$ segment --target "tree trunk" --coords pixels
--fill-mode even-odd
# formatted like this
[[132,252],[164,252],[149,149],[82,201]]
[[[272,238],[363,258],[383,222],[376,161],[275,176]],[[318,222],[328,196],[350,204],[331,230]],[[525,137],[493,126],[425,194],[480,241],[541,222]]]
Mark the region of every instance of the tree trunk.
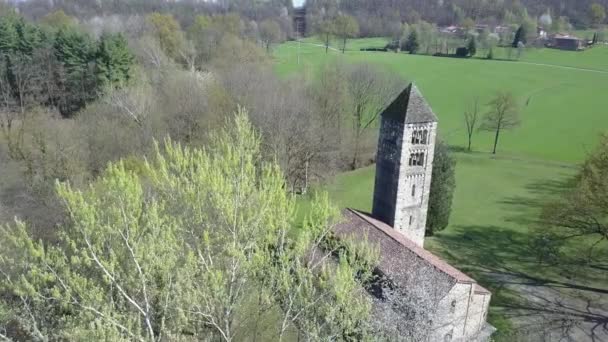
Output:
[[494,146],[493,151],[494,156],[496,153],[498,141],[499,140],[500,128],[497,128],[495,136]]
[[342,53],[344,54],[345,53],[345,49],[347,40],[347,38],[344,38],[343,41]]
[[468,139],[468,152],[471,152],[472,137],[471,134],[469,134]]

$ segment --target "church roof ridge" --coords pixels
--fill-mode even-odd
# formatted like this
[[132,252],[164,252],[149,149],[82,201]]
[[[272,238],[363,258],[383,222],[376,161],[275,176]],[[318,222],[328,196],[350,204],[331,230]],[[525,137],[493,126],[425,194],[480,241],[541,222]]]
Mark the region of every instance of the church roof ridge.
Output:
[[421,123],[438,122],[437,118],[430,106],[421,93],[416,85],[412,82],[399,94],[396,97],[381,114],[383,116],[406,124]]
[[387,236],[412,252],[438,270],[452,278],[458,283],[475,284],[478,288],[477,290],[481,293],[485,292],[489,293],[490,292],[478,285],[476,281],[465,274],[434,254],[417,245],[412,241],[407,238],[388,225],[367,215],[362,212],[350,208],[346,210],[352,213],[371,226],[382,232]]

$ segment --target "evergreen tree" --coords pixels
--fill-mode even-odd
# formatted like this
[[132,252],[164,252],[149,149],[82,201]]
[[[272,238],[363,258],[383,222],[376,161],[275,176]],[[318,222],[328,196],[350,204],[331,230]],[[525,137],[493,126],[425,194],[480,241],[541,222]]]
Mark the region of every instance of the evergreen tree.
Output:
[[429,198],[429,205],[426,232],[426,236],[431,236],[435,233],[444,229],[448,226],[450,217],[454,190],[456,185],[455,172],[456,161],[450,154],[448,146],[439,140],[435,147],[435,153],[433,165],[431,186]]
[[97,92],[96,81],[94,71],[94,55],[95,50],[91,38],[87,35],[78,31],[72,29],[68,30],[60,30],[57,34],[54,44],[54,49],[57,60],[62,65],[64,74],[63,87],[64,88],[63,97],[59,104],[59,110],[64,116],[69,116],[84,107],[87,102],[95,98]]
[[19,44],[19,38],[16,27],[14,17],[10,16],[0,17],[0,52],[4,55],[15,52]]
[[130,79],[132,66],[134,62],[134,58],[128,47],[127,39],[121,34],[103,34],[98,44],[96,59],[96,71],[97,79],[101,85],[118,85],[126,82]]
[[470,56],[472,57],[476,55],[477,49],[477,45],[476,40],[474,36],[471,36],[469,42],[468,41],[468,46],[467,48]]
[[526,34],[527,34],[524,26],[522,24],[516,32],[514,40],[512,46],[514,48],[518,48],[520,42],[524,44],[526,44]]
[[409,52],[410,54],[414,54],[418,51],[419,47],[418,35],[416,30],[412,30],[409,35],[406,42],[405,46],[405,50]]
[[16,22],[15,28],[17,33],[18,41],[16,48],[22,55],[32,57],[34,50],[38,48],[41,44],[42,40],[41,30],[37,27],[28,23],[22,18]]

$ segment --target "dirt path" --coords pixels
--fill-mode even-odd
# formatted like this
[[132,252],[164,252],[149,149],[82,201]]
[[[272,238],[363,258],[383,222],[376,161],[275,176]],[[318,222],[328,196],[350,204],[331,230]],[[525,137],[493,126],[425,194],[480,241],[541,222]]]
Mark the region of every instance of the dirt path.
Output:
[[589,288],[567,283],[552,283],[510,274],[493,273],[489,275],[507,289],[516,293],[520,297],[516,304],[506,307],[498,307],[505,317],[511,320],[518,333],[514,340],[547,342],[551,341],[596,342],[608,342],[608,290]]
[[552,64],[539,63],[520,61],[518,61],[514,63],[531,65],[548,67],[564,69],[588,72],[600,74],[608,74],[608,71],[603,70],[593,69],[575,67],[567,66]]

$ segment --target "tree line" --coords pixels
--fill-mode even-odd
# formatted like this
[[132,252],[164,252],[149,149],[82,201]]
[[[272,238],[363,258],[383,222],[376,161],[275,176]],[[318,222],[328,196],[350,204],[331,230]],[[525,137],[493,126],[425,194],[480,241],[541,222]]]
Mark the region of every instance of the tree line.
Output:
[[[605,0],[565,1],[556,2],[552,0],[534,1],[499,1],[477,0],[457,0],[437,2],[427,2],[414,0],[400,1],[381,0],[373,3],[363,0],[359,0],[343,2],[335,0],[309,0],[306,6],[309,13],[309,20],[313,27],[318,27],[327,19],[341,14],[353,16],[358,23],[361,35],[365,37],[392,36],[398,31],[401,24],[405,22],[412,24],[425,21],[441,26],[458,25],[464,26],[471,21],[490,25],[509,24],[515,19],[526,17],[539,19],[542,26],[547,29],[554,25],[567,23],[579,28],[585,28],[594,27],[605,22],[605,9],[608,4]],[[552,18],[551,22],[545,21],[548,17]]]

